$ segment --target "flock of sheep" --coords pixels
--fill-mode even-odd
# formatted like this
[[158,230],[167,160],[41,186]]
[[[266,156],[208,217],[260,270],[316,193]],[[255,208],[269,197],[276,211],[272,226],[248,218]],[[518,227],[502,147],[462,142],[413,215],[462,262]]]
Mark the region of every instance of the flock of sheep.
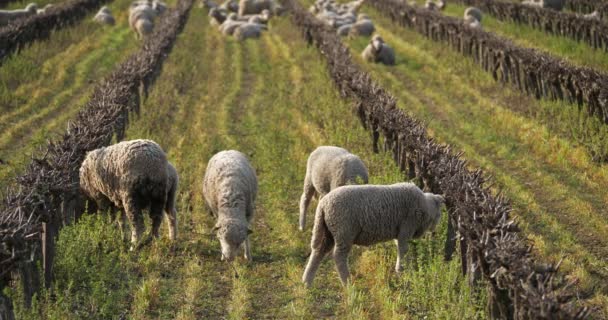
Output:
[[[402,271],[401,261],[408,248],[407,242],[411,239],[420,237],[428,230],[433,230],[440,220],[444,198],[440,195],[423,192],[412,183],[399,183],[391,185],[368,185],[368,170],[361,159],[342,148],[331,146],[322,146],[313,151],[308,158],[303,194],[300,200],[299,230],[304,230],[306,212],[312,198],[316,196],[319,200],[315,216],[311,242],[312,251],[301,280],[309,287],[321,262],[331,250],[342,284],[348,283],[347,257],[353,245],[368,246],[381,242],[396,240],[398,253],[395,271]],[[118,210],[122,211],[119,223],[122,232],[127,217],[131,225],[131,250],[135,250],[150,240],[159,236],[159,229],[164,216],[169,223],[169,238],[175,241],[177,234],[177,214],[175,206],[177,186],[179,182],[177,171],[168,161],[165,153],[158,144],[150,140],[131,140],[94,150],[88,153],[80,168],[80,188],[84,196],[96,203],[99,210],[110,211],[113,221]],[[233,261],[242,247],[245,259],[252,261],[250,249],[251,222],[254,215],[258,186],[257,176],[247,157],[241,152],[230,150],[219,152],[210,158],[202,183],[205,202],[216,221],[213,229],[220,243],[222,260]],[[151,235],[144,240],[142,234],[144,230],[143,211],[148,209],[152,224]]]
[[251,38],[259,38],[263,31],[267,30],[267,26],[268,22],[272,16],[281,14],[284,8],[274,0],[241,0],[237,2],[234,0],[227,0],[223,3],[219,5],[210,0],[203,0],[203,6],[209,10],[210,24],[215,27],[217,27],[222,34],[228,36],[234,36],[237,40],[242,41]]
[[44,7],[42,9],[38,9],[37,3],[29,3],[24,9],[8,10],[0,10],[0,27],[7,25],[13,21],[38,14],[42,14],[46,12],[46,10],[52,7],[52,4],[48,4]]
[[[135,32],[137,39],[142,39],[147,36],[153,31],[154,25],[154,19],[165,11],[167,7],[166,4],[158,0],[139,0],[132,2],[129,8],[129,27]],[[94,17],[93,20],[99,23],[109,25],[115,25],[115,20],[109,8],[105,6],[103,6]]]

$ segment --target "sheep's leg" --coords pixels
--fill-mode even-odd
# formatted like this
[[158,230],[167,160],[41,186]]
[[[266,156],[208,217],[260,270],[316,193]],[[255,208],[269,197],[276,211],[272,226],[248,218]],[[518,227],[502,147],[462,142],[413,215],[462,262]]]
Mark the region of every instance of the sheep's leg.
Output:
[[346,286],[348,284],[349,272],[347,262],[348,255],[352,246],[346,245],[336,245],[334,249],[333,256],[342,284]]
[[176,217],[177,213],[175,209],[176,208],[173,208],[165,210],[165,215],[167,222],[169,230],[169,237],[171,241],[176,240],[177,230],[177,219]]
[[151,206],[150,207],[150,217],[152,221],[152,235],[155,239],[159,237],[160,224],[161,226],[163,216],[163,212],[164,204],[159,202],[152,202]]
[[398,253],[397,258],[395,269],[396,272],[399,273],[403,271],[402,262],[403,257],[406,252],[407,252],[408,248],[408,243],[404,236],[403,238],[396,239],[395,241],[397,245],[398,249]]
[[252,258],[250,250],[250,243],[249,238],[248,236],[245,240],[244,245],[244,256],[246,260],[251,261],[252,261]]
[[311,183],[305,183],[303,193],[301,197],[300,204],[299,228],[300,231],[303,231],[305,227],[306,219],[306,212],[315,193],[315,189]]
[[142,209],[140,208],[131,201],[127,201],[125,204],[125,210],[132,226],[131,231],[131,244],[130,251],[134,251],[138,246],[141,238],[141,234],[143,233],[144,229],[144,225],[142,213]]
[[306,267],[302,279],[303,283],[305,283],[306,287],[310,287],[317,271],[323,259],[332,248],[333,244],[324,244],[323,246],[317,249],[313,248]]

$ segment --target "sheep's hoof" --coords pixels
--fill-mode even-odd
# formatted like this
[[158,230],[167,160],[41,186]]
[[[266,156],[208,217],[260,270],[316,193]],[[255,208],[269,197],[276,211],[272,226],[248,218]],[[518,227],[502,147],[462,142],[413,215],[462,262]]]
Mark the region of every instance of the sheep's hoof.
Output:
[[399,274],[399,273],[403,272],[404,268],[401,266],[399,266],[395,268],[395,272]]

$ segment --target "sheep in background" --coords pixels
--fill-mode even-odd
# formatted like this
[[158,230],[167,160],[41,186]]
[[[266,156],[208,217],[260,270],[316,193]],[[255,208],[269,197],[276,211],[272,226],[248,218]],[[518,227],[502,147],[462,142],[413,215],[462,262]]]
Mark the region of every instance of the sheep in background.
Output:
[[528,0],[522,2],[523,5],[534,6],[543,8],[547,8],[559,11],[561,11],[565,5],[565,0]]
[[221,26],[227,19],[227,13],[217,8],[211,8],[209,11],[208,15],[210,18],[210,24],[213,26]]
[[382,63],[386,65],[395,65],[395,54],[393,48],[386,44],[383,40],[379,35],[375,35],[367,46],[362,53],[362,57],[365,61],[370,62],[378,63],[378,62]]
[[216,153],[209,161],[205,174],[203,184],[203,192],[206,204],[217,221],[213,229],[220,241],[222,254],[222,260],[232,261],[235,257],[239,248],[244,244],[245,259],[251,260],[249,237],[251,219],[253,218],[258,185],[255,171],[244,154],[237,151],[232,150]]
[[341,280],[344,285],[348,283],[349,274],[347,259],[353,245],[368,246],[378,243],[396,239],[398,253],[395,269],[398,272],[402,271],[401,261],[408,248],[408,240],[419,238],[428,230],[433,230],[440,220],[442,204],[445,202],[443,196],[430,193],[423,193],[416,185],[409,183],[398,183],[391,185],[368,185],[339,187],[328,194],[319,202],[316,212],[311,243],[312,252],[309,258],[302,280],[307,287],[311,286],[316,272],[323,258],[333,249],[333,257]]
[[596,10],[588,14],[583,14],[582,17],[586,19],[593,19],[600,20],[601,18],[599,11]]
[[139,2],[139,3],[136,2],[130,7],[129,12],[129,24],[131,29],[135,31],[138,39],[142,39],[151,33],[152,33],[154,25],[153,22],[158,13],[152,6],[150,2],[143,3]]
[[303,231],[305,227],[306,217],[306,212],[312,198],[316,195],[318,199],[321,199],[332,190],[343,185],[358,183],[357,179],[366,184],[368,183],[368,172],[367,168],[361,159],[342,148],[333,146],[322,146],[317,148],[309,155],[304,183],[303,193],[300,202],[299,230]]
[[0,10],[0,27],[8,24],[12,21],[19,19],[37,14],[38,6],[34,3],[30,3],[24,9],[10,10]]
[[[132,227],[131,234],[131,250],[135,249],[140,243],[141,235],[144,230],[144,226],[142,210],[149,207],[149,214],[152,221],[152,235],[157,238],[164,211],[166,212],[169,220],[175,222],[175,210],[174,203],[177,180],[177,174],[168,162],[165,154],[161,147],[152,140],[130,140],[88,152],[80,168],[80,188],[87,197],[95,201],[101,207],[109,204],[123,211],[130,221]],[[175,226],[170,224],[170,235],[175,238]]]
[[93,20],[100,23],[108,25],[115,25],[115,20],[111,13],[111,12],[108,7],[104,6],[103,6],[94,17]]
[[231,13],[227,18],[220,26],[220,31],[225,35],[233,35],[233,34],[237,27],[247,22],[239,21],[236,14],[235,13]]
[[252,17],[249,22],[242,24],[236,28],[233,35],[237,40],[242,41],[251,38],[260,38],[262,31],[266,30],[266,26],[262,24],[258,17]]
[[274,0],[239,0],[238,11],[239,16],[243,16],[255,14],[260,14],[264,10],[269,10],[273,14],[277,15],[281,13],[283,9],[281,5]]
[[349,31],[349,35],[354,36],[371,36],[375,31],[375,27],[372,21],[367,15],[363,14],[359,14],[357,18],[357,22],[353,24]]
[[464,19],[466,19],[470,16],[474,18],[478,21],[481,22],[482,20],[482,14],[481,10],[475,7],[469,7],[465,10],[464,15]]

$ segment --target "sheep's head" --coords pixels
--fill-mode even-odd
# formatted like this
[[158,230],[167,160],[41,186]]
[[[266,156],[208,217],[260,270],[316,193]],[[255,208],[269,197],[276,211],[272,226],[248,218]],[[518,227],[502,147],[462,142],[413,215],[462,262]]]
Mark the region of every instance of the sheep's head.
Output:
[[379,52],[382,48],[382,46],[384,43],[383,39],[378,35],[374,35],[371,40],[371,44],[374,49],[375,52]]
[[238,250],[251,232],[248,228],[247,223],[235,219],[220,221],[213,229],[220,242],[222,254],[222,260],[231,261],[237,256]]
[[424,193],[426,201],[427,208],[427,214],[428,220],[426,224],[426,230],[433,231],[439,222],[441,218],[442,207],[445,202],[445,198],[441,195],[430,193]]

